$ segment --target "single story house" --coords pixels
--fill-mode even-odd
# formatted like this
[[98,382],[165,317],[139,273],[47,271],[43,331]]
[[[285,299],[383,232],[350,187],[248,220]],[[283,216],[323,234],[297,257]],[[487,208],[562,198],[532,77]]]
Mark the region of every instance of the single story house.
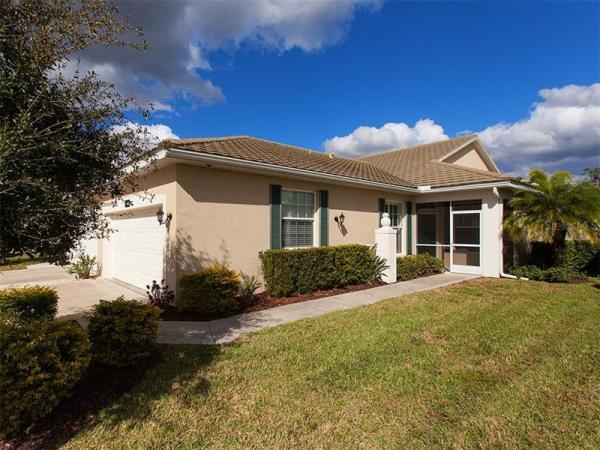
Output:
[[153,280],[165,279],[174,290],[181,274],[217,262],[226,264],[235,270],[261,278],[259,255],[261,250],[356,243],[373,245],[382,212],[388,212],[397,231],[397,255],[429,253],[443,260],[448,271],[498,277],[502,271],[502,237],[503,199],[523,184],[501,173],[476,135],[469,135],[430,144],[373,154],[354,159],[246,136],[169,140],[156,149],[156,168],[140,175],[140,191],[105,205],[104,210],[114,232],[107,240],[85,242],[86,252],[97,256],[103,277],[119,280],[142,289]]

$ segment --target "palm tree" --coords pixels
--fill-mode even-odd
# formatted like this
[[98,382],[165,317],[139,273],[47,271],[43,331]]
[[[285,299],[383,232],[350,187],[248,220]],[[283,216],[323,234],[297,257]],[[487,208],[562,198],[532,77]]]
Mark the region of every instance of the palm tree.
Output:
[[587,239],[596,240],[600,239],[600,189],[588,180],[574,181],[570,172],[560,171],[550,177],[542,170],[530,170],[529,175],[529,182],[534,189],[517,191],[508,203],[510,211],[503,224],[514,239],[523,239],[546,242],[551,244],[556,262],[562,262],[566,247],[566,239]]

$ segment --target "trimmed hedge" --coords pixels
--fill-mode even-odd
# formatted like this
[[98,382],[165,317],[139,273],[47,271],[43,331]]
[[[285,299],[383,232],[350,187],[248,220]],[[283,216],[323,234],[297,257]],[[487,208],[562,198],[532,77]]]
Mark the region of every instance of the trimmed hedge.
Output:
[[397,258],[397,281],[405,281],[436,273],[442,273],[444,270],[444,265],[441,260],[429,254],[425,253],[411,256],[406,256]]
[[241,275],[225,266],[216,265],[191,273],[185,274],[181,277],[179,286],[180,288],[176,304],[179,309],[186,311],[192,311],[212,316],[216,316],[235,312],[240,308],[240,303],[237,297],[241,289]]
[[259,252],[267,292],[274,297],[281,297],[309,293],[320,290],[343,286],[373,282],[377,280],[380,276],[381,267],[373,249],[366,245],[353,244],[349,245],[315,247],[299,249],[275,249]]
[[554,283],[566,283],[582,277],[581,273],[568,267],[554,267],[546,269],[531,265],[530,265],[512,269],[511,273],[520,278],[527,278],[536,281],[542,281]]
[[89,322],[88,333],[92,346],[92,356],[95,361],[108,366],[119,367],[133,365],[147,358],[153,354],[156,348],[155,342],[158,334],[158,329],[161,312],[160,308],[134,300],[125,300],[122,296],[113,301],[100,301],[92,310],[88,316]]
[[90,343],[84,331],[74,323],[65,321],[27,322],[11,317],[6,317],[0,320],[0,436],[9,437],[16,435],[48,414],[64,398],[68,395],[72,387],[81,377],[90,362]]
[[13,316],[22,320],[29,321],[51,320],[56,316],[57,310],[58,297],[57,293],[54,289],[43,286],[28,286],[26,287],[0,290],[0,316]]

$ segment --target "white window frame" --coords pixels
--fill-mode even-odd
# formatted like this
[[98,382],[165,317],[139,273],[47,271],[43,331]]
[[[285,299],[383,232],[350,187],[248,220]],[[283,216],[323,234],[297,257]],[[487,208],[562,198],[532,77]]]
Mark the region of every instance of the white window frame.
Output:
[[[288,249],[310,248],[319,246],[319,221],[317,212],[319,207],[318,204],[319,199],[317,191],[299,189],[282,187],[282,199],[283,197],[283,192],[304,192],[313,194],[314,201],[313,210],[313,215],[312,219],[308,218],[285,218],[283,215],[283,200],[281,204],[281,216],[280,220],[281,238],[281,248]],[[283,231],[283,220],[293,220],[308,221],[312,220],[313,224],[313,243],[309,246],[284,246]]]
[[[402,256],[406,255],[406,216],[406,211],[405,202],[403,201],[392,200],[384,199],[384,212],[385,210],[385,206],[390,205],[397,205],[399,209],[399,224],[392,227],[397,230],[397,238],[401,240],[401,252],[397,253],[397,256]],[[398,233],[399,229],[400,233]]]

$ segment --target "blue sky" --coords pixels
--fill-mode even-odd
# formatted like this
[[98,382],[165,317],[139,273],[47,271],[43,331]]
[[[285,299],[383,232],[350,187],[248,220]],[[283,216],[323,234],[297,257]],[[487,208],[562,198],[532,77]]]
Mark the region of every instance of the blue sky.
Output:
[[142,55],[96,52],[82,57],[87,64],[110,78],[125,90],[159,106],[148,122],[161,135],[185,137],[247,134],[301,146],[355,156],[381,150],[424,143],[466,132],[477,132],[505,171],[524,175],[529,168],[540,167],[552,172],[565,168],[577,173],[584,167],[600,165],[600,2],[385,2],[377,0],[286,2],[279,0],[249,0],[245,2],[194,2],[189,9],[183,2],[122,2],[120,8],[145,29],[152,50]]

